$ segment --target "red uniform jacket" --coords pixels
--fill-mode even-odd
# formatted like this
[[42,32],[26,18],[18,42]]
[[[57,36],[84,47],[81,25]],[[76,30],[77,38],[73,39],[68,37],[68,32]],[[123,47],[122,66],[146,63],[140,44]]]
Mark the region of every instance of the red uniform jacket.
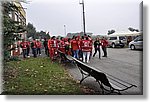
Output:
[[37,48],[41,48],[42,46],[40,41],[38,41],[36,42]]
[[82,40],[81,45],[81,50],[84,52],[91,52],[92,48],[92,44],[90,40]]
[[72,50],[78,50],[80,47],[79,41],[75,40],[72,40],[71,43]]
[[101,46],[103,47],[107,47],[108,45],[108,41],[106,40],[101,40]]
[[52,48],[51,47],[51,38],[50,40],[49,38],[48,42],[47,46],[48,44],[48,49]]
[[30,43],[31,42],[27,41],[27,48],[30,48]]
[[27,49],[27,42],[21,42],[20,45],[22,49]]
[[49,50],[51,48],[58,48],[58,41],[57,40],[49,39],[48,42],[48,46]]
[[65,53],[65,43],[62,39],[59,43],[59,50],[64,53]]

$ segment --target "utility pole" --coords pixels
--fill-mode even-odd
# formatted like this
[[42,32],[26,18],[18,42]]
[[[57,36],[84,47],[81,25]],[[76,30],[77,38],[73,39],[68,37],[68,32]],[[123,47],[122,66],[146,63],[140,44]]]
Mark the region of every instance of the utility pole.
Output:
[[64,25],[64,35],[67,36],[66,31],[66,25]]
[[86,34],[85,27],[85,17],[84,4],[84,0],[82,0],[82,3],[78,3],[82,5],[83,9],[83,30],[84,32],[82,33]]

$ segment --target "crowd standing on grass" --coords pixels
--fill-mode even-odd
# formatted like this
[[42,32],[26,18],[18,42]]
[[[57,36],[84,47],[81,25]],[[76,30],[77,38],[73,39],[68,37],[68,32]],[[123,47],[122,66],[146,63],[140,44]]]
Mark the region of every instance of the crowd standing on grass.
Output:
[[33,39],[31,43],[28,39],[26,42],[24,38],[20,44],[21,49],[22,47],[23,53],[22,51],[23,57],[24,58],[28,57],[29,59],[30,55],[30,47],[32,50],[33,57],[37,57],[38,54],[40,57],[41,53],[41,49],[42,45],[40,41],[38,40]]
[[[98,51],[99,55],[99,59],[101,59],[101,47],[102,48],[104,55],[102,57],[107,57],[107,50],[108,42],[105,37],[101,37],[103,38],[101,39],[97,37],[96,39],[92,39],[91,36],[89,36],[85,34],[84,36],[74,36],[71,38],[67,38],[62,37],[59,39],[54,36],[49,39],[44,38],[43,47],[44,45],[45,53],[48,57],[49,56],[52,61],[56,59],[59,54],[58,51],[60,51],[65,54],[68,55],[69,55],[77,59],[81,60],[85,63],[89,63],[91,58],[93,57],[94,58]],[[23,39],[20,45],[23,51],[23,58],[30,57],[29,55],[30,49],[31,47],[32,51],[33,57],[36,57],[41,55],[41,53],[42,43],[38,40],[33,39],[30,43],[30,41],[26,41]],[[93,47],[94,49],[94,53],[92,56]],[[94,44],[94,48],[93,46]]]

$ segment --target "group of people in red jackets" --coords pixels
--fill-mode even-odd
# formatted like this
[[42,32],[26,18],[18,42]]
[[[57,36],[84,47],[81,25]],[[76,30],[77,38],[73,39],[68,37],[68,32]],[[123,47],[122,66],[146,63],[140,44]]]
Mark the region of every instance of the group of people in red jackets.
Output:
[[26,40],[24,38],[20,44],[20,46],[22,49],[23,58],[30,57],[29,52],[30,54],[30,47],[32,49],[32,53],[34,57],[37,57],[37,55],[41,55],[41,49],[42,45],[40,41],[38,40],[33,39],[33,41],[32,42],[28,41],[24,41]]
[[49,55],[52,60],[53,60],[56,55],[58,54],[57,52],[58,50],[65,54],[70,55],[78,59],[83,58],[83,62],[89,62],[89,58],[92,51],[92,40],[90,36],[83,36],[81,39],[80,36],[73,36],[73,38],[72,39],[68,38],[65,38],[61,37],[60,40],[58,39],[54,36],[52,38],[48,40],[48,45]]
[[[98,50],[99,54],[99,59],[101,59],[101,53],[100,49],[102,48],[103,52],[104,52],[104,56],[102,57],[107,57],[107,49],[108,41],[103,37],[102,39],[96,38],[96,40],[91,40],[93,39],[89,36],[85,34],[85,35],[81,37],[82,36],[73,36],[73,38],[64,38],[62,37],[59,39],[54,36],[47,40],[45,37],[43,44],[45,49],[45,54],[49,56],[51,60],[53,60],[59,55],[58,52],[60,51],[65,54],[73,56],[73,57],[83,61],[83,62],[88,63],[89,63],[91,56],[92,58],[92,56],[93,47],[95,51],[93,55],[94,58]],[[29,55],[30,49],[31,47],[32,51],[33,57],[37,57],[37,55],[41,55],[41,51],[42,45],[40,41],[38,40],[33,39],[33,41],[31,42],[23,40],[20,45],[23,51],[23,58],[30,57]],[[94,44],[94,48],[93,46]]]
[[[73,36],[72,40],[71,38],[66,38],[60,37],[62,38],[58,39],[54,36],[50,39],[47,42],[48,49],[49,55],[51,59],[52,60],[53,60],[56,58],[54,57],[58,55],[58,50],[65,54],[73,56],[75,58],[82,60],[84,62],[89,63],[89,61],[92,55],[93,43],[93,41],[91,37],[86,35],[85,33],[85,35],[81,37],[79,36]],[[97,50],[100,51],[100,48],[101,45],[104,52],[104,56],[102,57],[107,57],[107,51],[106,49],[108,44],[107,40],[103,37],[101,40],[97,39],[96,42],[99,42],[99,45],[96,45],[94,41],[94,46],[95,52],[93,56],[94,57],[97,52]],[[100,56],[100,53],[99,51],[99,53]],[[46,48],[44,49],[46,50]],[[46,51],[44,51],[46,52],[48,52]],[[99,57],[101,56],[98,57],[101,58]]]

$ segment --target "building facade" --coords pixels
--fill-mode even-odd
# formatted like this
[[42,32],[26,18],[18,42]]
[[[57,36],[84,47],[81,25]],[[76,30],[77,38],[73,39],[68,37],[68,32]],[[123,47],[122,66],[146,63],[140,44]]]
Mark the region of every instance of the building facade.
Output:
[[[26,26],[26,13],[23,7],[19,1],[18,0],[15,0],[11,1],[12,3],[13,4],[19,9],[16,11],[14,11],[10,13],[10,18],[11,16],[12,20],[17,21],[19,22],[19,26],[20,25]],[[17,56],[21,54],[22,50],[19,46],[21,41],[21,39],[27,39],[27,33],[25,32],[21,33],[18,33],[19,37],[19,41],[17,38],[14,38],[15,40],[14,46],[13,44],[11,47],[15,47],[15,50],[11,51],[11,56]]]

